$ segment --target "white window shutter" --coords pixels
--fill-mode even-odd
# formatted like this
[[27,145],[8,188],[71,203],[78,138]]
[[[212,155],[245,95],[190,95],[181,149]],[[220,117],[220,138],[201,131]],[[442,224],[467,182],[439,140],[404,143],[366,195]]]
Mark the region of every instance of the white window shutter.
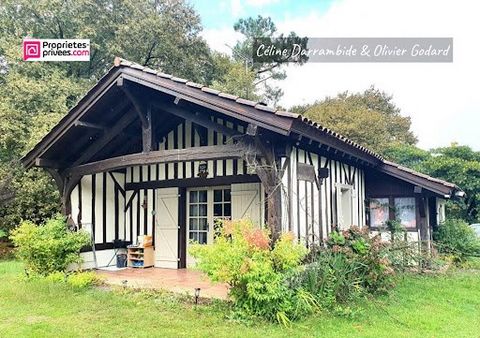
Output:
[[260,183],[243,183],[241,184],[232,184],[231,187],[232,209],[232,219],[250,219],[255,225],[262,225],[261,208],[261,194]]

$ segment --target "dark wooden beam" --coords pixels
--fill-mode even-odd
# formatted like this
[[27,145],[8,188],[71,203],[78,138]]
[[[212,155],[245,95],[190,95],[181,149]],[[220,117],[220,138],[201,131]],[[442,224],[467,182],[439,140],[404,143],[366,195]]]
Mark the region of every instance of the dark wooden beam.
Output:
[[42,158],[37,158],[36,157],[34,166],[39,167],[50,168],[57,169],[62,167],[60,163],[50,160]]
[[166,103],[153,102],[153,105],[163,112],[172,114],[206,128],[211,129],[218,132],[231,137],[242,135],[239,131],[235,130],[219,124],[211,120],[209,116],[204,116],[197,112],[192,111],[191,108],[184,108],[178,105]]
[[115,125],[107,131],[94,143],[88,148],[83,153],[72,165],[72,167],[75,167],[90,160],[96,154],[106,146],[109,142],[129,125],[137,118],[137,114],[127,113],[122,116],[116,125]]
[[74,121],[79,119],[102,99],[107,92],[115,85],[115,79],[121,71],[120,69],[115,69],[103,79],[97,83],[91,91],[91,95],[88,95],[80,100],[80,101],[59,123],[59,127],[54,129],[44,137],[44,139],[22,159],[22,162],[28,170],[34,163],[36,157],[40,157],[57,141],[70,129]]
[[[97,139],[103,135],[104,131],[100,131],[96,129],[87,128],[84,132],[82,136],[78,139],[73,144],[69,145],[69,154],[75,154],[82,153],[87,150],[85,148],[91,143],[96,142]],[[105,110],[105,115],[109,115],[114,114],[117,116],[115,121],[119,119],[122,116],[128,113],[132,108],[130,101],[126,99],[122,99],[118,104],[114,105],[109,108]]]
[[154,189],[172,187],[186,187],[184,188],[193,187],[218,186],[242,183],[258,183],[260,180],[257,175],[246,174],[242,175],[220,176],[210,178],[193,177],[189,178],[176,179],[157,181],[153,181],[130,183],[126,183],[125,188],[126,191],[136,191],[144,189]]
[[187,161],[214,160],[242,158],[247,152],[251,153],[253,151],[239,144],[231,144],[229,145],[206,146],[181,149],[163,150],[153,151],[146,153],[138,153],[116,157],[72,167],[66,170],[66,174],[71,175],[84,175],[120,169],[138,165],[146,165],[160,163],[173,163]]
[[74,126],[78,127],[82,127],[87,128],[100,130],[104,131],[106,129],[104,126],[97,124],[78,120],[74,122]]
[[117,86],[122,89],[122,90],[133,105],[142,123],[142,126],[148,126],[148,121],[146,116],[146,112],[147,108],[146,103],[141,100],[138,97],[133,91],[130,85],[128,85],[128,81],[124,81],[123,77],[119,77],[117,80]]

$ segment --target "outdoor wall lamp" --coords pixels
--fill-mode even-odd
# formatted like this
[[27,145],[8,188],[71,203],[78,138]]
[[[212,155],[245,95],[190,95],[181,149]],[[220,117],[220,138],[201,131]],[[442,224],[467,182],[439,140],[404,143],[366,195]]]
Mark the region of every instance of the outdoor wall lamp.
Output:
[[197,176],[201,178],[205,178],[207,177],[209,173],[208,172],[208,165],[206,161],[201,161],[199,165],[198,172]]
[[327,168],[318,168],[318,178],[320,182],[320,185],[323,184],[323,180],[329,177],[329,169]]

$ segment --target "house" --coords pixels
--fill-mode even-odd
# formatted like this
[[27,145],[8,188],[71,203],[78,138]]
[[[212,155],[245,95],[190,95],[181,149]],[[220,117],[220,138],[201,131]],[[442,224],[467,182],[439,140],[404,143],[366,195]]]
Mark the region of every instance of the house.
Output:
[[21,160],[28,169],[35,166],[45,168],[55,180],[61,193],[64,214],[71,216],[80,228],[91,225],[99,264],[106,264],[113,251],[113,240],[120,239],[136,242],[138,235],[153,235],[156,267],[183,268],[189,263],[188,246],[190,242],[212,243],[217,219],[248,218],[258,224],[269,224],[275,237],[282,231],[291,231],[308,246],[322,241],[335,229],[344,229],[352,225],[369,226],[373,232],[381,229],[389,219],[399,219],[406,228],[411,240],[430,240],[434,227],[444,219],[444,202],[464,193],[454,184],[430,177],[387,161],[377,154],[334,132],[300,115],[282,111],[129,62],[116,57],[114,66],[46,136]]

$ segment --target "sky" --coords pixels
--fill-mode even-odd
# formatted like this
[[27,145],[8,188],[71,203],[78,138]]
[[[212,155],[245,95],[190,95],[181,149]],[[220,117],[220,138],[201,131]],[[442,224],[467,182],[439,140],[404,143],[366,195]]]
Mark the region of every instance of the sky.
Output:
[[425,149],[442,146],[447,146],[453,142],[469,145],[476,150],[480,150],[480,96],[479,92],[480,74],[480,21],[478,17],[480,6],[475,0],[444,1],[440,0],[322,0],[318,1],[296,0],[227,0],[223,1],[191,0],[192,4],[201,17],[204,28],[202,35],[213,49],[228,53],[240,36],[233,29],[233,24],[240,18],[259,15],[271,17],[277,26],[279,34],[294,31],[300,36],[315,37],[453,37],[453,63],[308,63],[302,66],[287,66],[287,79],[278,83],[285,93],[280,103],[284,107],[313,102],[344,91],[359,92],[373,85],[393,96],[395,104],[401,108],[403,115],[411,117],[413,130],[419,140],[418,146]]

